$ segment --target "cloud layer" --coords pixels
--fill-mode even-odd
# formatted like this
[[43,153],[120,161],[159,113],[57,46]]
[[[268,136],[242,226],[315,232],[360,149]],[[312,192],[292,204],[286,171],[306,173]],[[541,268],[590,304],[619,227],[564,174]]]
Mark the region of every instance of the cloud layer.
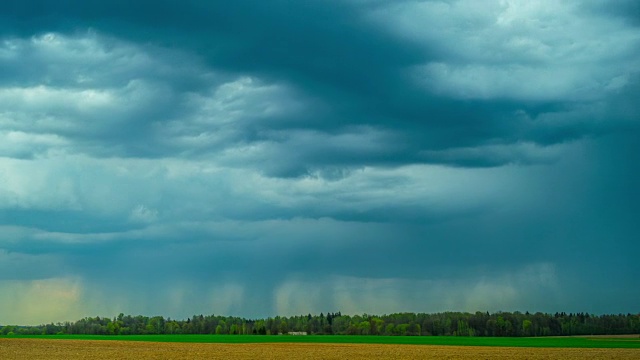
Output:
[[[122,312],[184,317],[197,313],[231,314],[250,317],[328,311],[383,313],[402,311],[484,310],[635,312],[640,294],[632,285],[640,272],[633,255],[638,249],[640,122],[640,33],[637,9],[631,1],[609,6],[597,1],[572,3],[501,1],[482,3],[463,1],[377,1],[205,4],[195,1],[148,3],[70,1],[63,11],[47,1],[5,2],[0,6],[0,200],[0,294],[4,294],[0,324],[72,320],[96,313],[109,316]],[[40,308],[39,298],[54,299]]]

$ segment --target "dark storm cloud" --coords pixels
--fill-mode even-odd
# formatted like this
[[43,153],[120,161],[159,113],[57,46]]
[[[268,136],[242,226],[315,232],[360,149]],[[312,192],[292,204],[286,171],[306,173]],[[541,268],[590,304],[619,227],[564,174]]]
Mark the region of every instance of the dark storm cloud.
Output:
[[625,0],[617,1],[613,7],[610,2],[599,0],[584,2],[581,6],[585,8],[586,11],[595,11],[609,15],[613,15],[627,20],[636,26],[640,25],[640,4],[632,0]]
[[[395,14],[393,9],[404,3],[296,2],[244,2],[203,4],[199,2],[126,3],[117,1],[93,3],[69,1],[64,7],[48,2],[29,3],[6,2],[3,11],[11,29],[22,28],[26,35],[54,30],[72,34],[89,26],[99,32],[136,42],[165,46],[197,56],[200,60],[186,58],[170,61],[179,67],[187,61],[205,61],[201,67],[190,73],[186,69],[172,74],[147,73],[154,65],[130,68],[130,75],[120,74],[121,83],[129,77],[145,78],[162,93],[150,98],[155,105],[127,113],[120,125],[110,127],[112,134],[98,131],[105,146],[87,151],[122,156],[150,156],[175,155],[187,150],[158,141],[167,136],[162,125],[191,116],[184,106],[184,91],[202,91],[201,74],[210,70],[229,76],[253,76],[265,83],[288,87],[304,105],[304,111],[257,118],[246,117],[232,124],[233,134],[227,133],[224,142],[202,147],[205,153],[249,143],[268,144],[277,159],[265,163],[265,173],[278,176],[298,176],[333,168],[348,168],[375,164],[440,163],[461,166],[496,166],[512,162],[534,163],[536,157],[509,150],[510,146],[523,142],[545,146],[573,140],[607,131],[616,124],[594,126],[588,103],[524,94],[525,99],[460,99],[427,91],[407,73],[407,69],[440,62],[451,53],[437,43],[416,46],[415,40],[388,32],[370,13]],[[387,135],[380,143],[393,142],[393,149],[336,148],[323,143],[303,144],[304,138],[290,140],[291,129],[311,131],[320,138],[351,131],[359,132],[362,126]],[[473,86],[502,86],[482,84],[491,69],[474,73],[472,62],[470,72],[459,76],[479,76]],[[448,81],[455,84],[455,79],[440,79],[436,68],[428,67],[430,82]],[[522,54],[523,60],[504,64],[508,66],[527,66],[527,55]],[[503,145],[507,149],[499,154],[485,147]],[[220,131],[214,127],[200,126],[195,132]],[[534,68],[522,81],[536,81]],[[288,150],[294,143],[297,150],[294,155]],[[37,77],[37,73],[25,72],[26,77]],[[64,79],[54,80],[57,85],[64,85]],[[442,41],[456,42],[443,36]],[[163,56],[152,52],[146,56]],[[34,69],[44,68],[32,63]]]
[[628,288],[640,271],[634,256],[638,249],[638,166],[640,35],[632,2],[543,3],[455,1],[149,2],[73,1],[5,1],[0,4],[0,268],[0,297],[11,309],[38,308],[26,298],[51,299],[47,314],[31,314],[16,322],[71,320],[89,315],[126,312],[185,317],[197,312],[261,316],[340,310],[347,312],[484,310],[634,312],[639,292]]

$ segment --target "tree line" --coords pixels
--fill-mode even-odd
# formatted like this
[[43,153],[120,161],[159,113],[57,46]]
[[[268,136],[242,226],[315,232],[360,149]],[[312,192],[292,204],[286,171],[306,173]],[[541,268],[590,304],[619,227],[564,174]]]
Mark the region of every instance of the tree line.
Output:
[[87,317],[74,322],[54,323],[35,326],[5,326],[0,329],[2,335],[43,335],[66,334],[104,335],[183,334],[266,335],[286,334],[290,332],[305,332],[311,335],[385,335],[408,336],[465,336],[510,337],[640,334],[640,314],[592,315],[585,313],[543,313],[499,312],[495,313],[483,312],[470,313],[462,312],[448,312],[431,314],[421,313],[398,313],[386,315],[344,315],[338,312],[317,315],[283,316],[270,317],[265,319],[248,319],[237,317],[209,315],[196,315],[185,320],[176,320],[159,316],[150,317],[139,315],[135,316],[120,314],[115,318],[101,317]]

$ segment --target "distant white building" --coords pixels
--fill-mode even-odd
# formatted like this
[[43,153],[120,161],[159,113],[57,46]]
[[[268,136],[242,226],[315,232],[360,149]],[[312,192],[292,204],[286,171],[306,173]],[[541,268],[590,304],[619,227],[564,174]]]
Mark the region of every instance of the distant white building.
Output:
[[301,332],[288,332],[288,335],[301,336],[306,336],[307,334],[307,332],[305,331]]

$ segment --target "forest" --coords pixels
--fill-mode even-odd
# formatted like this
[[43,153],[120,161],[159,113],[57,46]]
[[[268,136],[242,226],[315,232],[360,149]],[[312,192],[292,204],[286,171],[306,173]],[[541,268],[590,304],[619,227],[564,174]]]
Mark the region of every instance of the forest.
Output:
[[517,337],[636,334],[640,333],[640,314],[592,315],[585,313],[543,313],[499,312],[495,313],[483,312],[470,313],[462,312],[448,312],[431,314],[421,313],[398,313],[386,315],[345,315],[331,312],[326,314],[293,316],[289,317],[279,316],[262,319],[247,319],[239,317],[208,315],[196,315],[185,320],[177,320],[160,316],[151,317],[139,315],[135,316],[120,314],[115,318],[101,317],[87,317],[74,322],[54,323],[35,326],[4,326],[0,328],[0,335],[54,335],[59,334],[108,335],[179,334],[271,335],[286,334],[293,332],[305,332],[310,335],[384,335],[407,336],[473,336],[496,337]]

